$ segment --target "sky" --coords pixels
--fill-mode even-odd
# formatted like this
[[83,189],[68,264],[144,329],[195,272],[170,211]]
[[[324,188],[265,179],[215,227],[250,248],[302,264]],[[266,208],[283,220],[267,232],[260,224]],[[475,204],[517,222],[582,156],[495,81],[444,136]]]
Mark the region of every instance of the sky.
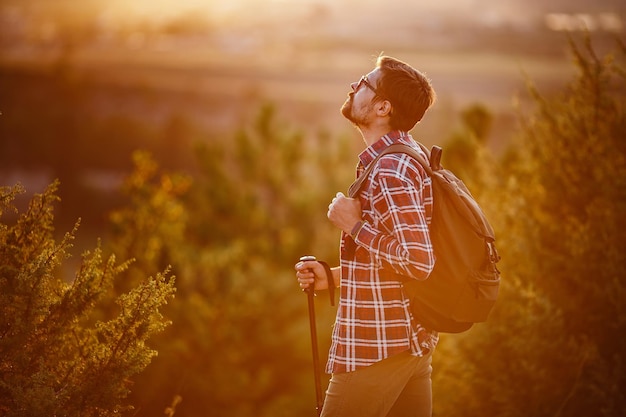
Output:
[[81,15],[95,11],[112,15],[120,19],[133,17],[160,20],[191,13],[216,20],[247,19],[259,19],[265,16],[285,16],[306,12],[314,9],[339,15],[348,22],[355,17],[363,14],[409,16],[419,16],[423,18],[462,17],[466,19],[477,19],[487,23],[492,22],[507,21],[520,22],[538,15],[553,12],[589,12],[594,13],[614,11],[626,13],[626,2],[622,0],[429,0],[410,2],[402,0],[325,0],[133,0],[3,0],[3,7],[26,7],[50,10],[60,8],[67,14]]

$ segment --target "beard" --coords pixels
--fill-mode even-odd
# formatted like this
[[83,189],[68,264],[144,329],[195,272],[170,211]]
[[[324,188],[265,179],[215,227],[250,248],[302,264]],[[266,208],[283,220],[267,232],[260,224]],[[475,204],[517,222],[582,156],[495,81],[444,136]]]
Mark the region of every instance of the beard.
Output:
[[367,117],[361,113],[367,114],[367,112],[363,112],[363,109],[355,109],[357,110],[361,110],[361,112],[355,112],[353,100],[353,94],[350,94],[348,98],[344,103],[341,108],[341,114],[356,127],[363,126],[367,125],[368,123],[365,117]]
[[350,96],[344,103],[341,108],[341,114],[348,120],[354,123],[352,115],[352,109],[353,105],[352,100],[352,96]]

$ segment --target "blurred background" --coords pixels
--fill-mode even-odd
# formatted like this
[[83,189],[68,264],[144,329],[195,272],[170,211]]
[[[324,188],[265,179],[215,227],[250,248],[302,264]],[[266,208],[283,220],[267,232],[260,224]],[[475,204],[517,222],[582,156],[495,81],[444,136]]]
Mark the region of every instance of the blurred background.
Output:
[[[426,144],[438,143],[459,125],[459,111],[477,102],[486,105],[494,118],[488,141],[491,148],[500,152],[507,144],[516,106],[523,102],[527,79],[548,91],[559,89],[573,72],[565,32],[593,31],[597,48],[624,33],[624,5],[620,0],[582,1],[423,1],[410,4],[399,0],[377,1],[272,0],[196,1],[4,0],[0,8],[0,45],[2,117],[0,155],[0,176],[6,184],[18,179],[30,189],[39,189],[56,177],[107,189],[119,184],[121,169],[130,167],[129,151],[137,147],[149,148],[166,167],[187,167],[185,156],[194,140],[212,141],[252,119],[263,102],[275,105],[281,118],[308,131],[352,132],[338,112],[351,83],[372,67],[378,53],[398,56],[429,75],[438,93],[439,101],[415,133]],[[80,215],[87,226],[97,219],[73,210],[74,204],[64,208],[68,222]],[[194,138],[179,131],[189,124],[201,130]],[[79,136],[75,129],[94,129]]]
[[[364,147],[359,135],[338,113],[352,83],[371,70],[379,53],[399,58],[428,74],[438,95],[438,102],[411,134],[426,145],[449,144],[448,160],[485,200],[500,229],[510,233],[521,225],[511,225],[501,192],[478,167],[511,164],[511,148],[523,134],[524,116],[539,106],[530,88],[545,97],[557,97],[579,73],[568,39],[589,36],[599,57],[613,51],[626,34],[626,6],[622,0],[425,0],[420,2],[354,0],[3,0],[0,6],[0,185],[23,184],[28,192],[17,201],[22,204],[57,178],[61,184],[54,218],[60,236],[82,219],[75,246],[76,256],[100,239],[121,259],[136,258],[137,273],[115,287],[123,293],[144,276],[171,265],[179,289],[166,314],[174,323],[152,342],[159,355],[135,381],[128,400],[138,416],[162,416],[168,406],[178,416],[313,416],[314,403],[305,298],[297,289],[291,267],[301,255],[310,253],[336,263],[338,235],[324,217],[330,197],[350,184],[357,153]],[[565,383],[549,395],[545,393],[554,387],[543,368],[550,356],[522,365],[516,382],[504,379],[510,393],[496,400],[486,384],[470,387],[471,370],[465,369],[478,340],[492,351],[512,334],[481,329],[443,341],[435,373],[435,415],[565,416],[621,414],[589,414],[573,399],[586,392],[577,388],[592,353],[562,361],[559,366],[573,371],[559,376]],[[605,382],[592,386],[616,401],[603,400],[610,412],[625,411],[624,376],[614,375],[607,394]],[[323,296],[317,298],[323,363],[334,313]],[[557,322],[546,334],[563,331],[567,340],[550,347],[552,353],[576,344]],[[516,363],[529,351],[508,352],[498,365]],[[69,260],[59,275],[69,282],[79,260]],[[620,341],[606,358],[624,365]],[[544,390],[514,396],[544,378]],[[520,302],[535,313],[554,318],[552,308],[536,308]],[[607,93],[623,94],[623,82]],[[614,133],[623,142],[623,124]],[[508,372],[501,367],[492,369],[495,374]],[[514,260],[504,266],[515,270]]]
[[[338,112],[352,82],[373,67],[375,57],[381,53],[397,56],[429,75],[438,93],[438,103],[415,133],[426,144],[438,143],[458,125],[460,110],[477,102],[488,107],[494,118],[488,140],[490,147],[499,152],[507,145],[516,107],[523,99],[527,79],[548,91],[558,89],[573,73],[565,32],[592,30],[597,46],[624,32],[624,3],[618,0],[582,1],[422,1],[409,4],[402,1],[259,0],[199,1],[4,0],[0,9],[2,82],[1,172],[4,183],[18,178],[30,188],[40,189],[54,177],[69,181],[59,170],[69,170],[71,179],[105,189],[113,186],[122,167],[129,167],[128,151],[141,146],[157,152],[159,161],[169,167],[188,167],[182,160],[194,140],[211,141],[214,136],[227,135],[254,116],[263,103],[274,103],[281,118],[304,130],[354,134]],[[182,125],[192,125],[200,130],[195,138],[180,132]],[[79,138],[71,129],[95,129]],[[28,131],[14,119],[29,118]],[[72,158],[70,153],[81,153],[81,158]]]

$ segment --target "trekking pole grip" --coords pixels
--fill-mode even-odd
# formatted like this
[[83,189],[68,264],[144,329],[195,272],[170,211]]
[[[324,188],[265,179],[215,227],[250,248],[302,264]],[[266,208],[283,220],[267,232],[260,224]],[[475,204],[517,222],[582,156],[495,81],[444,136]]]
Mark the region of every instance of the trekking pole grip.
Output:
[[[317,261],[315,256],[308,255],[300,258],[300,261],[316,261],[323,266],[327,277],[328,287],[330,302],[330,306],[335,306],[335,283],[331,268],[330,268],[329,264],[323,261]],[[314,296],[314,290],[315,282],[311,285],[303,290],[312,296]]]
[[[315,294],[314,290],[315,284],[315,282],[314,282],[302,291],[306,292],[309,296],[314,296]],[[300,261],[317,261],[316,257],[314,256],[309,255],[305,256],[301,256]]]

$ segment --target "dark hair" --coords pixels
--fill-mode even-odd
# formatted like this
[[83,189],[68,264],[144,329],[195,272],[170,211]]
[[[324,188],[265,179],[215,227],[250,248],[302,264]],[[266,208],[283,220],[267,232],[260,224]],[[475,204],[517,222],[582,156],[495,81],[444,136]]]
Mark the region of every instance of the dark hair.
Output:
[[409,131],[422,119],[425,113],[435,101],[436,95],[427,77],[419,71],[404,62],[388,56],[379,56],[376,64],[382,75],[379,79],[376,87],[380,92],[381,98],[389,100],[392,105],[390,124],[393,129]]

